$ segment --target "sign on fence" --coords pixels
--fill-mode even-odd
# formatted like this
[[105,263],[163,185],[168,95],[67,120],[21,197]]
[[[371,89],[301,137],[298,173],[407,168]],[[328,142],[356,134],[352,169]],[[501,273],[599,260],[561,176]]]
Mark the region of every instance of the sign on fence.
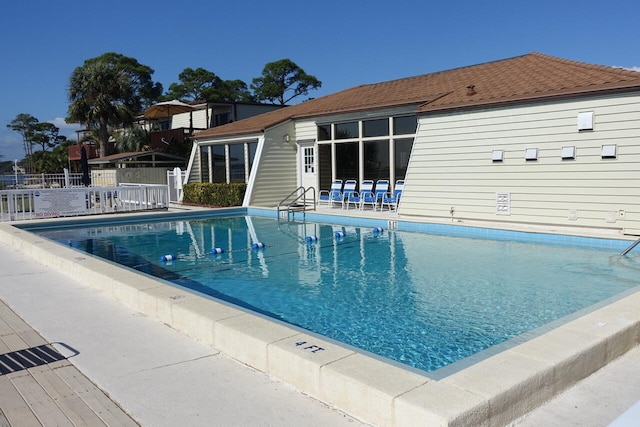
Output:
[[63,191],[57,190],[39,190],[34,192],[34,213],[36,218],[53,217],[77,215],[84,215],[87,211],[87,194],[85,190],[67,190]]

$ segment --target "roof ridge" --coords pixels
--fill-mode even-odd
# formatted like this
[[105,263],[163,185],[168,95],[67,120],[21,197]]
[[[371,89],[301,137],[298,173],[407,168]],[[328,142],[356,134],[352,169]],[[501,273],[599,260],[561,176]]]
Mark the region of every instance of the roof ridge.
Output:
[[492,60],[474,64],[461,66],[447,69],[435,71],[428,73],[419,74],[411,76],[404,77],[400,77],[395,79],[377,82],[373,83],[363,84],[353,87],[345,89],[343,90],[347,90],[364,87],[391,83],[401,81],[423,78],[427,76],[434,76],[455,71],[467,69],[485,65],[497,63],[525,57],[531,54],[525,54],[507,58]]
[[530,55],[536,56],[542,59],[550,60],[555,62],[587,69],[588,70],[597,70],[605,72],[609,72],[615,74],[620,74],[631,77],[636,78],[640,76],[638,71],[629,70],[622,67],[599,65],[601,64],[594,64],[557,57],[537,52],[531,52]]

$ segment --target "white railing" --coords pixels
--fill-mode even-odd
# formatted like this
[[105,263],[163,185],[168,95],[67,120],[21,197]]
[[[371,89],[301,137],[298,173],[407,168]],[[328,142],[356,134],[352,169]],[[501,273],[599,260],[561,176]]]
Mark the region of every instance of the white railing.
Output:
[[183,184],[185,180],[186,175],[186,171],[183,171],[178,168],[174,168],[173,170],[169,170],[166,172],[167,176],[167,184],[169,188],[169,196],[171,202],[182,202],[183,196]]
[[168,208],[169,202],[168,187],[164,185],[124,185],[115,187],[44,188],[26,188],[0,191],[0,221],[4,222],[9,221],[24,220],[121,212],[127,212]]
[[0,175],[0,190],[11,189],[34,188],[61,188],[78,187],[83,186],[81,173],[62,173],[58,174],[8,174]]

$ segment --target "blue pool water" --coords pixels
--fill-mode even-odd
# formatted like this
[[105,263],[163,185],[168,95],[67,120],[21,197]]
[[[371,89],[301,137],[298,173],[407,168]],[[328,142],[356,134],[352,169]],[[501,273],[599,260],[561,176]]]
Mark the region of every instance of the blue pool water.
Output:
[[[628,291],[639,285],[640,259],[635,256],[620,257],[615,251],[392,231],[374,232],[373,227],[345,227],[336,225],[308,223],[280,223],[272,218],[239,216],[237,217],[108,225],[37,231],[41,236],[227,301],[421,370],[431,372]],[[167,262],[161,260],[162,255],[176,255],[177,259]],[[211,248],[221,248],[225,253],[212,255]],[[265,243],[266,248],[253,248],[258,241]],[[335,238],[335,232],[343,232],[345,237]],[[309,236],[317,237],[317,241],[306,241]]]

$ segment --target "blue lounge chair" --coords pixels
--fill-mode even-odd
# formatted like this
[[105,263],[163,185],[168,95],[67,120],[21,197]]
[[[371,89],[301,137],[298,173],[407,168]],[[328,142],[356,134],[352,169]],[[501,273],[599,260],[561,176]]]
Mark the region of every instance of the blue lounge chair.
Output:
[[360,186],[360,192],[353,192],[347,199],[346,206],[347,210],[352,203],[356,208],[361,208],[363,197],[366,194],[370,194],[373,192],[374,182],[373,180],[363,180]]
[[364,205],[371,205],[374,212],[376,210],[378,205],[382,208],[381,201],[382,203],[383,198],[387,193],[389,189],[389,180],[378,180],[375,185],[375,190],[364,193],[361,192],[361,204],[360,209],[364,209]]
[[357,194],[356,190],[357,182],[356,180],[346,180],[345,183],[344,188],[342,194],[342,206],[343,210],[345,207],[345,205],[348,210],[348,202],[351,197],[355,194]]
[[382,202],[381,210],[386,204],[389,208],[389,210],[395,209],[397,210],[398,203],[402,195],[403,190],[404,186],[404,180],[398,180],[395,185],[393,193],[389,193],[383,197]]
[[327,207],[332,207],[334,203],[338,203],[342,204],[342,188],[343,184],[342,180],[334,180],[331,185],[330,190],[321,190],[319,194],[318,200],[318,204],[325,203],[327,204]]

